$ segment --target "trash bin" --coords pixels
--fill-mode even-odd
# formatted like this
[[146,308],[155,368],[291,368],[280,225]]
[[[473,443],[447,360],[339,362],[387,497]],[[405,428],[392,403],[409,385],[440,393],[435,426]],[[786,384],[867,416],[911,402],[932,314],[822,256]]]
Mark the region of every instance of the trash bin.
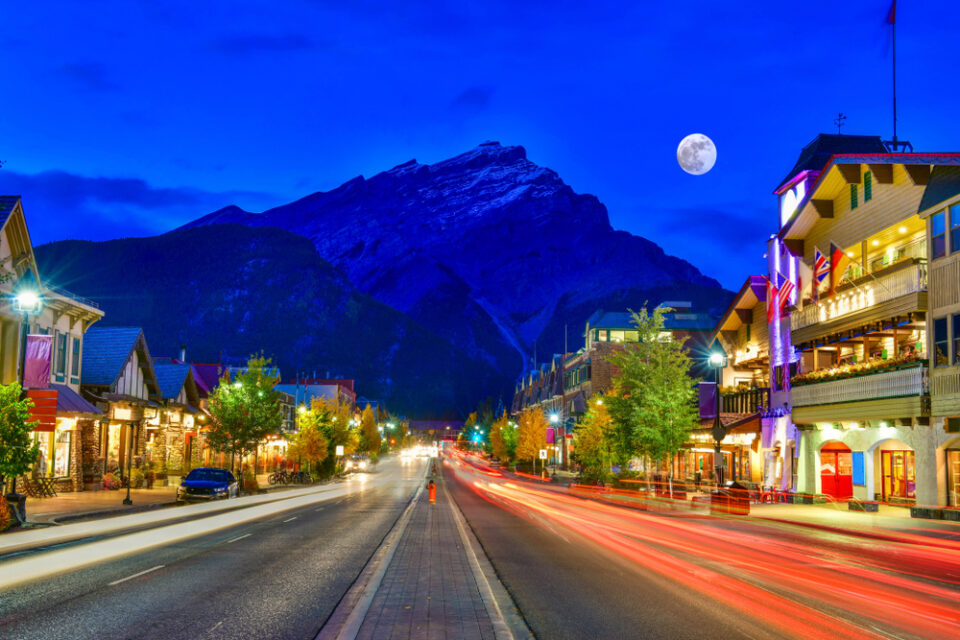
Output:
[[733,480],[725,483],[725,490],[728,495],[728,513],[735,515],[749,515],[750,509],[750,500],[749,489],[745,486]]
[[729,511],[729,495],[725,489],[715,489],[710,491],[710,511],[711,515],[726,515]]

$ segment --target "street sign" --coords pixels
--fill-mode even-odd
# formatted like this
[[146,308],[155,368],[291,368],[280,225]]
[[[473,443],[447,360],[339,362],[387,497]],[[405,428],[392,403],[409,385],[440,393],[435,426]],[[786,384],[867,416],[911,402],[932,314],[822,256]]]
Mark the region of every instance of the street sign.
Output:
[[544,460],[548,459],[547,458],[547,450],[545,449],[540,449],[539,452],[539,459]]
[[343,456],[344,454],[344,446],[342,445],[337,445],[336,448],[336,455],[339,456]]

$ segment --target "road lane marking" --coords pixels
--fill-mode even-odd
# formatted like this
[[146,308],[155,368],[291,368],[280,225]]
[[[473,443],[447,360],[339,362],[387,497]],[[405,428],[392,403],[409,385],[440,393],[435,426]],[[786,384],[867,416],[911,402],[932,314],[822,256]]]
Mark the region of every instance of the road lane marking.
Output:
[[231,539],[227,541],[227,545],[228,544],[241,540],[252,535],[251,533],[247,533],[240,536]]
[[297,519],[298,517],[299,516],[295,516],[293,517],[292,517],[283,521],[283,523],[291,522],[292,521]]
[[113,586],[127,581],[159,569],[164,568],[165,565],[158,565],[153,567],[118,580],[108,583],[108,586]]
[[323,511],[324,509],[324,507],[320,507],[320,508],[313,510],[316,512]]

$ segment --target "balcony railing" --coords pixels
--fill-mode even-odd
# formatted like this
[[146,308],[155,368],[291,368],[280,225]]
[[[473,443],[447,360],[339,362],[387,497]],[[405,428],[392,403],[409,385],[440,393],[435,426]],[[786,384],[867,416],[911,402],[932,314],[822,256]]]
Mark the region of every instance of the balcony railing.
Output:
[[757,412],[759,407],[769,407],[770,401],[770,392],[769,388],[752,388],[730,393],[721,393],[721,413],[726,413],[749,414]]
[[793,407],[811,406],[888,398],[922,396],[929,393],[928,367],[925,362],[917,362],[902,368],[890,371],[867,372],[862,375],[846,378],[807,383],[793,388],[791,396]]
[[906,267],[898,269],[890,273],[864,277],[851,284],[842,285],[835,296],[824,300],[818,305],[809,305],[791,314],[791,330],[796,330],[819,323],[833,320],[912,293],[916,293],[927,289],[927,266],[925,262],[917,262]]

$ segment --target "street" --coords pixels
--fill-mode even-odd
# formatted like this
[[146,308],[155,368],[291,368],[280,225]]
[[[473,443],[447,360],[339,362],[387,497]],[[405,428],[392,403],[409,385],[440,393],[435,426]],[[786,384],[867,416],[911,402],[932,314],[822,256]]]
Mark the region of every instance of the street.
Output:
[[392,460],[384,462],[374,474],[355,474],[346,479],[348,496],[320,502],[223,530],[24,585],[4,592],[0,598],[0,638],[313,638],[406,505],[423,476],[423,461],[405,464]]

